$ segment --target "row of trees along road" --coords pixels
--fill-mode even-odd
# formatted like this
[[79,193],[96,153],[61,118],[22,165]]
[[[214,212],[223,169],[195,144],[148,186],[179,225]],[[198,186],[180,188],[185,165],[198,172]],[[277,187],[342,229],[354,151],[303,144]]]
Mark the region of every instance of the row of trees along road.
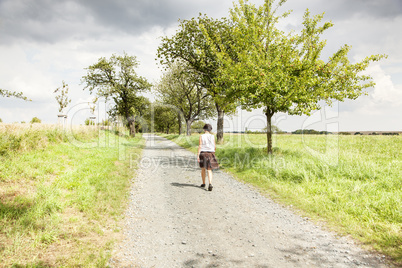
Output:
[[[159,83],[154,87],[157,95],[163,104],[167,104],[170,105],[166,107],[177,111],[177,121],[180,127],[181,123],[181,116],[183,116],[186,123],[186,131],[187,135],[191,135],[191,124],[195,121],[201,118],[214,116],[213,101],[211,97],[206,90],[200,83],[201,76],[184,62],[178,60],[170,64],[168,69],[162,76]],[[162,120],[167,120],[168,118],[162,118]]]
[[324,32],[334,25],[330,22],[321,23],[323,15],[311,16],[307,9],[304,15],[303,28],[299,33],[293,32],[286,33],[276,28],[279,20],[287,17],[289,12],[277,16],[277,9],[287,1],[281,0],[276,4],[274,0],[266,0],[262,6],[255,6],[243,0],[239,0],[230,11],[229,19],[214,19],[201,15],[197,18],[181,21],[179,29],[172,38],[164,37],[158,51],[161,64],[169,65],[178,60],[186,62],[189,68],[199,74],[200,83],[207,91],[214,102],[218,116],[218,143],[223,139],[223,115],[234,111],[238,105],[246,109],[264,108],[267,121],[267,152],[272,155],[272,118],[278,111],[294,115],[309,114],[314,110],[320,109],[320,101],[331,105],[333,100],[355,99],[365,93],[364,89],[375,85],[370,76],[360,74],[373,62],[382,59],[386,55],[373,55],[353,64],[347,59],[351,47],[347,45],[343,46],[324,62],[320,56],[327,42],[320,37]]
[[[224,43],[230,43],[231,38],[230,34],[231,32],[229,23],[226,19],[219,20],[213,19],[206,16],[202,16],[189,20],[184,20],[180,22],[179,29],[172,38],[164,37],[161,44],[158,49],[158,55],[161,64],[174,68],[174,64],[178,64],[192,71],[192,76],[196,78],[193,83],[197,84],[197,87],[201,87],[209,97],[205,96],[205,100],[215,106],[216,114],[218,118],[217,125],[217,139],[218,143],[223,142],[223,126],[224,114],[233,114],[236,109],[236,101],[230,99],[226,92],[228,88],[226,83],[219,79],[219,62],[211,46],[208,42],[209,40],[202,30],[208,31],[209,36],[218,38]],[[191,116],[187,116],[186,120],[187,126],[187,133],[189,136],[192,121]]]

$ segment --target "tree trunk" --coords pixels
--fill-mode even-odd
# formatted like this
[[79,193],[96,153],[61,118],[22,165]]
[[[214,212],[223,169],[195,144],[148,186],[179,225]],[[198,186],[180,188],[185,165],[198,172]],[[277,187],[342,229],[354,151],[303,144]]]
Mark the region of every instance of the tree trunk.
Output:
[[191,136],[191,125],[193,121],[191,120],[186,120],[187,133],[186,134],[187,136]]
[[267,125],[267,153],[272,155],[272,122],[271,124],[273,113],[267,106],[266,111]]
[[178,121],[179,135],[183,134],[182,133],[182,124],[181,115],[179,111],[178,113]]
[[133,116],[132,120],[131,118],[129,122],[130,126],[130,135],[131,137],[135,137],[136,132],[135,127],[135,119]]
[[217,127],[217,143],[221,144],[222,142],[223,144],[223,130],[224,116],[224,112],[218,104],[214,104],[216,105],[216,109],[218,114]]
[[169,134],[170,126],[168,124],[166,134]]

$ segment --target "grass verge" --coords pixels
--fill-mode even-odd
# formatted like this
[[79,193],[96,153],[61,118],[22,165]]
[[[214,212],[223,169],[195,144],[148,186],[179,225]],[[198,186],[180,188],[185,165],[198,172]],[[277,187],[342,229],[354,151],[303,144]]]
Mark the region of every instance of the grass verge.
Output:
[[[130,138],[103,131],[99,133],[86,135],[75,135],[81,139],[79,143],[66,142],[65,138],[52,142],[47,141],[45,146],[36,147],[32,146],[28,149],[7,150],[0,158],[0,267],[106,267],[113,243],[121,237],[119,221],[123,218],[128,190],[136,165],[136,160],[140,157],[143,140],[139,135],[135,138]],[[45,132],[26,134],[26,138],[21,138],[19,142],[34,139],[31,135],[37,135],[39,140],[44,138],[49,133]]]
[[[326,221],[330,227],[343,234],[348,234],[366,246],[388,256],[399,266],[402,262],[402,136],[351,136],[285,135],[274,135],[274,152],[272,156],[266,155],[266,136],[254,134],[248,135],[225,135],[224,143],[217,146],[216,154],[222,168],[229,171],[242,181],[252,184],[282,203],[293,205],[314,219]],[[195,153],[198,146],[198,134],[190,137],[175,135],[163,135]]]

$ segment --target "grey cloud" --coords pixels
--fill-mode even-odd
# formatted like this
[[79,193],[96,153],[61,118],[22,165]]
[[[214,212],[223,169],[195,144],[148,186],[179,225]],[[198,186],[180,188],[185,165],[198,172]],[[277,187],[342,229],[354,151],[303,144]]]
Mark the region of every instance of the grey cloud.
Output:
[[180,0],[160,0],[156,1],[142,0],[131,1],[127,0],[112,1],[108,0],[89,0],[82,2],[85,7],[91,11],[97,22],[101,23],[106,27],[112,27],[130,33],[138,33],[146,30],[153,26],[167,27],[181,19],[187,19],[198,15],[199,12],[203,13],[211,11],[215,14],[223,9],[226,14],[231,4],[231,0],[218,1],[210,0],[200,0],[196,1]]
[[84,21],[88,19],[83,9],[78,5],[70,1],[62,1],[40,0],[33,1],[17,0],[6,0],[0,2],[0,27],[1,43],[11,43],[23,40],[28,41],[51,42],[61,39],[73,36],[83,29],[82,25]]
[[284,7],[286,9],[292,9],[296,12],[304,12],[308,8],[314,14],[326,13],[325,18],[340,20],[346,19],[355,16],[370,17],[378,19],[391,19],[402,15],[402,0],[381,0],[383,1],[375,0],[334,0],[330,1],[324,0],[308,0],[304,1],[296,0],[288,0]]
[[[136,35],[148,30],[153,26],[168,27],[174,23],[180,18],[189,18],[195,16],[200,12],[212,15],[217,14],[223,10],[226,14],[232,2],[228,0],[219,2],[211,0],[196,1],[178,0],[162,0],[156,1],[138,0],[134,1],[124,0],[88,0],[80,1],[76,0],[64,1],[38,0],[33,1],[25,0],[0,0],[0,43],[11,43],[23,40],[54,43],[67,38],[75,38],[79,39],[94,38],[117,32],[123,32]],[[212,10],[212,14],[207,10]]]
[[380,1],[376,0],[343,0],[341,1],[334,1],[331,3],[338,3],[331,12],[332,14],[336,14],[339,16],[349,16],[353,14],[357,14],[363,16],[369,16],[377,18],[393,18],[402,15],[402,1],[398,0],[384,0]]

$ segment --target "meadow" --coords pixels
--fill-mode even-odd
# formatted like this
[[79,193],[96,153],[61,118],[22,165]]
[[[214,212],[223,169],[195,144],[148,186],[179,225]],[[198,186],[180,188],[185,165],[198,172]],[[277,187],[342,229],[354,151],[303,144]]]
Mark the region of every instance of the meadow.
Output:
[[[316,221],[325,222],[325,226],[343,235],[349,235],[361,243],[363,247],[385,254],[392,261],[398,265],[402,264],[402,136],[288,135],[274,135],[274,151],[272,157],[266,154],[266,136],[262,134],[225,134],[223,144],[218,145],[216,154],[222,169],[231,173],[238,179],[256,187],[263,193],[295,210],[300,215],[307,216]],[[190,137],[175,135],[163,135],[195,153],[197,153],[199,134]]]
[[106,267],[113,244],[121,238],[120,226],[124,213],[130,183],[134,175],[137,160],[140,155],[143,144],[142,135],[132,138],[110,131],[100,131],[95,127],[81,126],[67,131],[57,126],[37,124],[0,124],[0,267]]

